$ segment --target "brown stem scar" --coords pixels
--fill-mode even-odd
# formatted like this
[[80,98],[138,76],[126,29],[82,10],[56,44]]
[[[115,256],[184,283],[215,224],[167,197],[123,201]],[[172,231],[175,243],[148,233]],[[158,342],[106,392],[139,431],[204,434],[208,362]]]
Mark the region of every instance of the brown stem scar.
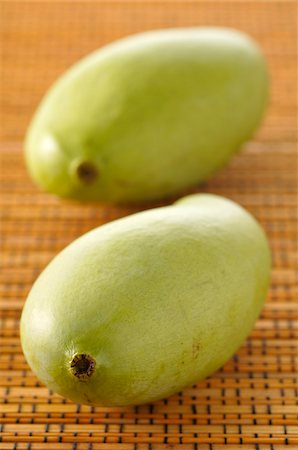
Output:
[[91,184],[95,182],[99,175],[98,171],[95,165],[90,162],[82,162],[77,166],[76,171],[77,175],[80,181],[87,185]]
[[91,356],[87,354],[82,353],[80,354],[75,354],[72,359],[70,363],[70,370],[73,375],[80,381],[87,381],[91,377],[95,370],[96,363],[95,359]]

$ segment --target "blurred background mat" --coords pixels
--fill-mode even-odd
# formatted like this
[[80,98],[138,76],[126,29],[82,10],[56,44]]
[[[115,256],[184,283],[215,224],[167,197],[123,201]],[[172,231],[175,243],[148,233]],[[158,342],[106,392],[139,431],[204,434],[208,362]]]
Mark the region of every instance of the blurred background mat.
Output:
[[[155,450],[173,448],[207,450],[234,449],[278,450],[298,445],[297,396],[298,316],[297,289],[297,150],[297,1],[192,1],[188,0],[82,1],[1,1],[0,5],[1,15],[1,140],[0,145],[1,167],[1,231],[0,316],[1,324],[0,347],[0,397],[1,449],[74,449]],[[19,338],[19,320],[22,307],[33,281],[53,256],[76,237],[96,226],[144,208],[94,205],[63,201],[41,191],[33,185],[26,172],[23,159],[23,138],[31,116],[45,91],[63,71],[85,54],[117,38],[139,31],[157,28],[199,25],[231,26],[246,31],[260,43],[267,57],[271,74],[271,104],[261,129],[228,166],[208,182],[192,191],[212,192],[229,197],[247,207],[264,226],[270,239],[274,261],[272,287],[262,314],[249,338],[234,357],[216,374],[179,394],[153,404],[130,408],[94,408],[76,405],[59,397],[40,384],[27,365],[21,350]]]

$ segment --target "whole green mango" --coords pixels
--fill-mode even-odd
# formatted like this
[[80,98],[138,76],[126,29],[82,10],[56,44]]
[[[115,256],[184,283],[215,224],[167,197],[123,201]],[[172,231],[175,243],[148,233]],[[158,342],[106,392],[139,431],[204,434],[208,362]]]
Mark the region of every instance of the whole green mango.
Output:
[[61,196],[85,200],[96,200],[121,202],[138,201],[160,198],[177,192],[204,180],[225,163],[252,133],[259,123],[267,101],[268,82],[265,61],[259,49],[249,37],[235,30],[211,28],[191,28],[147,32],[120,40],[90,55],[74,66],[54,84],[42,102],[30,126],[25,144],[27,163],[33,178],[42,188]]
[[25,304],[21,321],[22,346],[27,360],[35,373],[50,388],[73,401],[95,405],[125,405],[145,403],[168,396],[209,375],[223,365],[244,341],[260,312],[268,287],[270,275],[270,254],[265,234],[253,217],[241,207],[226,199],[208,194],[197,194],[186,198],[171,206],[149,210],[109,223],[89,232],[64,249],[49,265],[36,281]]

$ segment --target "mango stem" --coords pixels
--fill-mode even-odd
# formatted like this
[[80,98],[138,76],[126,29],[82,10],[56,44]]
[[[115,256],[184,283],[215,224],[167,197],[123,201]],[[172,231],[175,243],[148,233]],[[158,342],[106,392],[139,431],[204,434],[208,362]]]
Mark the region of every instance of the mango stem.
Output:
[[95,359],[91,356],[87,354],[82,353],[80,354],[75,354],[70,362],[70,370],[72,374],[73,375],[80,381],[86,381],[90,379],[95,370],[96,363]]
[[81,182],[88,185],[94,183],[98,177],[98,171],[95,165],[89,162],[82,162],[77,166],[76,171],[78,177]]

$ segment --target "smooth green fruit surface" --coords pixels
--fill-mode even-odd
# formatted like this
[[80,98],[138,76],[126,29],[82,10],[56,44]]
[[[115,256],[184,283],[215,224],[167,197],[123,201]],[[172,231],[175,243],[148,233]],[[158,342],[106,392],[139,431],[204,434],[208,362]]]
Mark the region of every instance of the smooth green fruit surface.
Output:
[[121,202],[153,199],[172,194],[204,180],[225,163],[251,135],[260,121],[267,101],[268,81],[264,58],[256,45],[248,36],[235,30],[211,28],[189,28],[147,32],[120,40],[90,55],[74,66],[54,84],[39,107],[29,129],[25,145],[27,164],[34,180],[43,188],[58,195],[85,200],[96,200]]
[[225,363],[243,342],[258,316],[267,292],[270,275],[270,254],[265,234],[253,217],[242,208],[231,201],[217,196],[202,194],[187,197],[172,206],[149,210],[110,223],[93,230],[75,241],[60,253],[48,266],[36,281],[25,304],[21,321],[22,346],[28,362],[39,378],[53,390],[74,401],[96,405],[124,405],[144,403],[165,397],[209,375]]

